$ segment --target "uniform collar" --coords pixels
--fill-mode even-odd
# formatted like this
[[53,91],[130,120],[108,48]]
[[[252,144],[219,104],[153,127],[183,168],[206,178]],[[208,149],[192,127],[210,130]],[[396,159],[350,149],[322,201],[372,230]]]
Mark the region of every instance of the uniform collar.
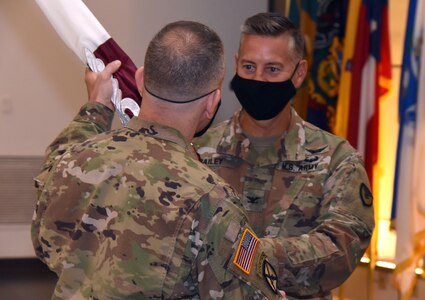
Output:
[[306,155],[305,147],[306,143],[305,136],[305,122],[301,119],[293,108],[291,108],[291,120],[288,130],[282,133],[275,143],[273,148],[270,149],[260,155],[254,150],[250,150],[250,142],[248,138],[243,132],[239,120],[241,110],[235,113],[230,120],[229,124],[224,131],[221,139],[217,148],[217,152],[221,154],[239,157],[251,164],[262,165],[276,164],[281,161],[301,161],[305,159]]
[[144,135],[154,137],[152,138],[163,140],[180,145],[184,149],[191,155],[194,159],[199,160],[199,158],[191,143],[187,141],[185,137],[177,130],[173,128],[151,121],[143,119],[137,117],[133,117],[126,126],[128,128],[138,132]]
[[301,161],[305,159],[306,155],[305,146],[306,148],[306,137],[305,122],[297,113],[294,108],[291,108],[291,119],[289,127],[287,131],[286,135],[281,137],[279,143],[281,145],[275,146],[279,149],[280,161]]

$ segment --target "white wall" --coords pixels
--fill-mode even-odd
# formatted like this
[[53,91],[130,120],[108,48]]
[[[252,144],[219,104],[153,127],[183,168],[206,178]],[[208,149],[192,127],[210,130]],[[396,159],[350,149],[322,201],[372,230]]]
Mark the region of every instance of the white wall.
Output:
[[[83,79],[84,67],[77,57],[66,47],[33,0],[1,0],[0,5],[0,155],[42,155],[47,145],[72,118],[87,98]],[[227,86],[233,74],[234,56],[238,45],[239,29],[245,18],[255,13],[267,10],[267,1],[249,0],[126,0],[115,1],[111,0],[85,0],[86,4],[106,29],[134,61],[138,67],[143,64],[144,53],[149,41],[160,28],[167,23],[183,19],[199,21],[212,27],[222,38],[225,46],[227,70],[224,85],[223,102],[216,120],[225,120],[240,106]]]

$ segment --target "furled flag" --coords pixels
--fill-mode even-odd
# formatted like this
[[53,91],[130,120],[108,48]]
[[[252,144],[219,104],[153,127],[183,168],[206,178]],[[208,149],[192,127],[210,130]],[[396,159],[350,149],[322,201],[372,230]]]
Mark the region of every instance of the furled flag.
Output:
[[[287,1],[287,13],[292,22],[297,25],[304,35],[306,42],[306,59],[311,66],[313,58],[313,43],[316,31],[316,21],[317,3],[316,1],[300,0]],[[297,112],[302,118],[306,119],[307,117],[308,99],[309,101],[308,88],[307,83],[311,74],[309,72],[302,86],[294,97],[293,105]]]
[[343,40],[343,53],[341,69],[341,73],[336,110],[335,124],[333,130],[336,135],[347,138],[348,126],[349,106],[350,102],[352,61],[354,56],[355,44],[359,14],[360,10],[361,0],[350,0],[348,10],[345,33]]
[[134,75],[137,68],[133,62],[111,37],[87,7],[81,0],[36,0],[38,5],[59,35],[69,48],[79,57],[81,61],[89,66],[95,72],[102,71],[104,65],[118,59],[122,62],[120,69],[115,73],[112,79],[114,92],[111,100],[114,105],[122,123],[126,124],[131,117],[138,114],[141,101],[141,97],[136,86]]
[[[377,161],[378,147],[379,99],[389,91],[391,78],[391,68],[388,25],[388,0],[353,0],[349,1],[317,0],[313,1],[303,0],[291,0],[291,4],[289,17],[302,28],[315,29],[307,31],[307,36],[313,45],[313,53],[309,62],[311,66],[308,82],[308,105],[307,120],[321,128],[329,131],[348,139],[353,146],[363,155],[369,177],[373,187],[373,167]],[[308,26],[303,25],[307,21]]]
[[382,97],[387,94],[390,88],[391,78],[391,64],[389,42],[388,15],[388,0],[362,0],[358,18],[354,54],[351,62],[345,62],[351,66],[351,82],[350,99],[345,99],[339,98],[337,102],[349,101],[349,110],[347,130],[347,139],[364,157],[366,170],[373,188],[373,168],[377,161],[378,151],[379,102]]
[[392,216],[397,234],[395,260],[396,266],[393,279],[395,286],[399,291],[401,300],[411,299],[416,280],[415,270],[425,254],[425,188],[422,177],[425,161],[425,88],[424,84],[425,78],[425,47],[424,43],[425,33],[425,4],[423,0],[410,0],[406,30],[399,98],[399,119],[400,125],[397,152],[396,170],[394,181],[394,195],[392,211]]
[[307,121],[308,121],[325,130],[331,132],[335,121],[335,111],[338,92],[342,54],[342,40],[344,33],[347,9],[347,1],[335,0],[329,1],[318,1],[318,6],[316,16],[316,31],[313,44],[313,57],[308,84],[309,96],[307,114]]
[[299,0],[292,0],[291,2],[289,18],[306,34],[307,40],[308,59],[310,67],[310,71],[306,81],[308,90],[306,120],[327,131],[331,131],[334,123],[336,102],[338,96],[338,92],[342,54],[342,45],[341,41],[344,34],[348,0],[319,0],[315,1]]

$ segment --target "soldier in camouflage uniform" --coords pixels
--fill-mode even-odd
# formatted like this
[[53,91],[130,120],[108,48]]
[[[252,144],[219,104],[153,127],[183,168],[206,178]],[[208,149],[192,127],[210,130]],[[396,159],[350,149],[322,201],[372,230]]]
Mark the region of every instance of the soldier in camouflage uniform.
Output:
[[307,62],[305,58],[303,36],[287,18],[274,14],[262,13],[247,19],[243,27],[239,50],[236,56],[236,73],[231,85],[242,106],[241,111],[235,113],[231,119],[215,126],[194,142],[202,161],[234,187],[242,194],[242,202],[251,226],[267,247],[266,253],[273,264],[278,266],[278,287],[286,292],[288,299],[331,299],[330,292],[344,282],[356,267],[369,244],[374,226],[372,196],[361,156],[344,140],[320,129],[302,120],[291,106],[291,99],[304,80],[307,70]]
[[136,72],[136,82],[144,100],[139,117],[132,119],[126,127],[110,131],[114,111],[109,99],[112,93],[111,76],[120,66],[119,61],[108,64],[102,73],[87,72],[86,77],[90,100],[69,125],[48,148],[46,160],[36,180],[38,198],[31,231],[36,254],[59,278],[53,295],[54,299],[178,299],[186,298],[219,299],[277,299],[276,275],[266,257],[263,245],[249,227],[239,199],[232,188],[207,167],[200,162],[190,142],[195,132],[205,126],[213,116],[220,98],[224,67],[222,42],[210,28],[195,22],[180,21],[167,25],[153,39],[146,54],[145,67]]

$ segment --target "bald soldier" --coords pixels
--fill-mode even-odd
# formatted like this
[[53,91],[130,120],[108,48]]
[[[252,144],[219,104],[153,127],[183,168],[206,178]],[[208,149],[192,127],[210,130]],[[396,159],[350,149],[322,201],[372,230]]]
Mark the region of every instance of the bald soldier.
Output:
[[194,134],[208,124],[215,112],[221,97],[221,86],[224,74],[223,45],[214,31],[199,22],[179,21],[165,26],[150,42],[145,58],[145,67],[136,71],[136,84],[144,100],[139,116],[131,120],[126,127],[110,131],[113,116],[111,75],[120,67],[119,61],[108,64],[102,73],[86,72],[86,78],[89,94],[89,103],[84,105],[74,119],[48,147],[46,159],[41,172],[35,179],[38,199],[31,231],[36,254],[59,277],[52,299],[175,299],[179,298],[226,299],[273,299],[278,297],[274,268],[268,261],[262,243],[248,225],[239,199],[234,190],[217,175],[201,163],[190,143]]

